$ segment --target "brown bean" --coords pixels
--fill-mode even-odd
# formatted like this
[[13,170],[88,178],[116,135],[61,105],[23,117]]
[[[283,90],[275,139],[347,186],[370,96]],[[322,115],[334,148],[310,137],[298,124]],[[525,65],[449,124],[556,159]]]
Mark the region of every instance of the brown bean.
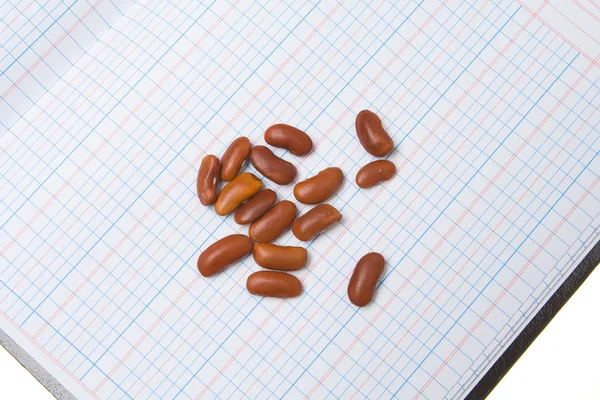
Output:
[[254,167],[267,178],[276,183],[282,185],[286,185],[290,183],[295,179],[297,172],[294,165],[278,157],[268,148],[264,146],[254,146],[251,152],[250,159]]
[[368,253],[359,260],[354,270],[349,283],[348,290],[348,297],[353,304],[360,307],[364,306],[371,302],[377,284],[385,265],[385,261],[382,255],[378,253]]
[[235,222],[241,225],[253,222],[265,214],[270,209],[277,199],[277,195],[272,189],[265,189],[254,196],[240,207],[236,212],[234,216]]
[[208,206],[214,204],[218,194],[217,187],[219,180],[219,159],[213,155],[208,155],[203,158],[198,172],[197,181],[197,191],[201,204]]
[[231,143],[226,150],[221,159],[221,179],[224,181],[230,181],[235,178],[241,169],[244,162],[250,154],[251,150],[251,145],[247,137],[240,137],[231,142]]
[[255,262],[261,267],[274,270],[287,271],[294,271],[303,268],[307,262],[307,251],[304,247],[280,246],[269,243],[259,243],[254,245],[253,254]]
[[254,175],[250,173],[242,173],[235,178],[222,189],[215,203],[215,210],[217,214],[222,216],[230,213],[240,206],[245,201],[259,192],[262,187],[262,182]]
[[317,204],[327,200],[337,192],[342,185],[344,179],[343,172],[338,167],[331,167],[320,172],[316,175],[301,182],[295,185],[294,190],[294,197],[300,202],[306,204]]
[[294,155],[299,156],[303,156],[309,153],[313,147],[313,143],[310,137],[304,132],[292,126],[284,124],[277,124],[268,128],[265,132],[265,141],[272,146],[285,149]]
[[336,208],[328,204],[321,204],[316,206],[300,217],[292,224],[292,232],[299,240],[306,241],[310,240],[341,219],[341,215]]
[[392,139],[383,128],[379,117],[374,113],[368,110],[363,110],[356,116],[355,126],[358,137],[365,150],[371,154],[378,157],[383,157],[389,154],[394,148],[394,144]]
[[252,250],[252,242],[248,236],[239,234],[235,234],[224,237],[211,245],[201,253],[198,259],[197,266],[200,273],[205,277],[209,277],[218,273],[228,266],[248,255]]
[[388,160],[376,160],[362,167],[356,175],[356,183],[361,188],[369,188],[392,178],[396,172],[396,168],[394,163]]
[[251,294],[264,297],[287,298],[295,297],[301,294],[302,290],[302,285],[298,278],[290,274],[281,272],[265,271],[260,271],[252,274],[248,277],[246,285],[247,289]]
[[251,224],[249,228],[249,237],[256,242],[272,242],[283,233],[292,225],[297,213],[297,209],[294,203],[285,200],[278,203],[269,211],[259,219]]

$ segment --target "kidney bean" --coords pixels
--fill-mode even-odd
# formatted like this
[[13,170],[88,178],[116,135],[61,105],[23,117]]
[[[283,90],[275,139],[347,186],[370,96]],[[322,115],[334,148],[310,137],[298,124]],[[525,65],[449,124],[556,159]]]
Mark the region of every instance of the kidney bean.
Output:
[[344,179],[343,172],[338,167],[331,167],[320,172],[316,175],[301,182],[295,185],[294,190],[294,197],[300,202],[306,204],[317,204],[327,200],[337,192],[342,185]]
[[250,173],[242,173],[235,178],[222,189],[215,203],[215,210],[217,214],[222,216],[230,213],[240,206],[245,201],[259,192],[262,187],[262,182],[254,175]]
[[256,263],[261,267],[274,270],[287,271],[294,271],[303,268],[307,262],[307,251],[304,247],[280,246],[269,243],[258,243],[254,245],[253,256]]
[[348,297],[353,304],[360,307],[367,305],[372,300],[377,283],[383,271],[385,265],[385,261],[382,255],[378,253],[368,253],[359,260],[354,270],[349,283],[348,290]]
[[197,191],[201,204],[208,206],[214,204],[216,200],[218,192],[217,187],[219,180],[219,159],[213,155],[208,155],[203,158],[198,172],[197,181]]
[[304,132],[292,126],[284,124],[277,124],[268,128],[265,132],[265,141],[272,146],[285,149],[294,155],[299,156],[303,156],[309,153],[313,147],[313,143],[310,137]]
[[240,137],[236,139],[229,145],[221,159],[221,179],[224,181],[231,181],[238,175],[244,162],[250,154],[251,150],[251,145],[247,137]]
[[396,168],[393,162],[386,160],[376,160],[362,167],[356,175],[356,183],[361,188],[369,188],[392,178],[396,172]]
[[267,271],[260,271],[252,274],[248,277],[246,285],[247,289],[251,294],[264,297],[287,298],[295,297],[301,294],[302,290],[302,283],[293,275],[281,272]]
[[198,259],[197,266],[200,273],[205,277],[209,277],[218,273],[228,266],[248,255],[252,250],[252,242],[248,236],[239,234],[235,234],[224,237],[211,245],[201,253]]
[[297,172],[294,165],[278,157],[268,148],[264,146],[256,146],[251,150],[250,159],[253,166],[262,174],[267,178],[276,183],[282,185],[286,185],[290,183],[295,179]]
[[254,196],[241,206],[236,212],[234,216],[234,221],[241,225],[253,222],[265,214],[270,209],[277,199],[277,195],[272,189],[265,189]]
[[306,241],[310,240],[341,219],[341,215],[336,208],[328,204],[321,204],[316,206],[300,217],[292,224],[292,232],[299,240]]
[[358,137],[365,150],[371,154],[378,157],[383,157],[389,154],[394,148],[394,144],[392,139],[383,128],[379,117],[374,113],[368,110],[363,110],[356,116],[355,126]]
[[297,213],[297,209],[294,203],[285,200],[278,203],[269,211],[259,219],[251,224],[249,228],[249,237],[256,242],[272,242],[283,233],[292,225]]

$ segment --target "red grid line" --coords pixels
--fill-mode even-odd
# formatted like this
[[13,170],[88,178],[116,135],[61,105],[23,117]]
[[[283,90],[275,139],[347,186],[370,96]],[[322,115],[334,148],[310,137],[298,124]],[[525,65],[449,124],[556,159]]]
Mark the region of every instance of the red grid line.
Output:
[[[505,295],[524,271],[544,248],[548,242],[564,224],[577,207],[595,186],[600,178],[599,176],[591,186],[589,190],[584,193],[576,204],[547,238],[539,247],[534,254],[522,268],[509,284],[503,291],[501,295],[492,303],[484,315],[462,340],[449,357],[445,360],[443,364],[429,380],[426,384],[420,391],[421,394],[424,391],[447,364],[451,358],[455,355],[458,350],[471,335],[473,331],[477,328],[489,313]],[[512,155],[510,159],[505,166],[498,173],[482,193],[482,196],[491,185],[496,178],[504,171],[506,166],[511,163],[534,135],[547,121],[580,82],[593,66],[592,62],[583,74],[581,74],[577,80],[563,96],[550,112],[546,116],[542,122],[530,135],[519,148],[516,153]],[[457,224],[479,199],[478,196],[465,212]],[[515,204],[511,207],[511,212],[525,195],[525,192]],[[506,219],[509,211],[498,224],[499,225]],[[479,246],[477,251],[483,247],[484,240]],[[564,151],[564,147],[557,154],[557,155]],[[490,233],[486,239],[490,237],[492,233]],[[415,399],[421,395],[419,393]],[[593,112],[588,119],[592,116]],[[495,228],[492,232],[496,230]]]
[[[496,232],[502,223],[507,220],[506,218],[516,207],[527,193],[526,191],[513,205],[504,218],[498,222],[485,239],[481,243],[479,247],[468,257],[468,260],[473,259],[482,248],[484,243]],[[417,319],[409,329],[409,331],[416,325],[444,292],[460,274],[468,264],[467,260],[429,305],[426,309]],[[540,174],[535,179],[530,186],[534,186],[537,182],[558,157],[562,153],[558,152]],[[573,138],[577,137],[577,135],[586,124],[596,110],[592,110],[592,114],[584,121],[577,131],[567,142],[564,147],[566,148]],[[374,374],[381,365],[391,354],[391,352],[389,352],[373,372]],[[395,343],[398,347],[407,335],[408,331]],[[366,383],[366,381],[362,384]]]
[[[418,145],[399,168],[402,169],[441,125],[457,108],[467,95],[481,80],[511,45],[515,44],[515,41],[532,21],[533,17],[516,33],[514,37],[497,55],[481,74],[463,94],[441,120],[429,133],[419,146]],[[406,286],[411,279],[420,269],[421,265],[418,265],[401,286],[368,324],[363,329],[346,350],[341,354],[333,365],[315,386],[309,395],[320,386],[333,370],[364,335],[372,325],[382,314],[389,304]],[[411,202],[395,220],[396,222],[404,215],[405,211],[409,209],[412,204],[429,185],[433,180],[432,178],[421,191],[417,193]],[[442,242],[441,240],[434,249],[426,258],[422,263],[423,264],[430,258],[433,253]],[[490,115],[497,106],[502,102],[500,98],[497,103],[488,114]],[[453,151],[455,155],[459,149],[467,142],[468,138],[465,138],[457,151]],[[444,167],[442,165],[433,177],[435,178]],[[476,131],[477,127],[475,127],[469,136],[470,136]],[[507,90],[505,95],[509,93],[512,87]],[[524,71],[519,80],[525,75]],[[390,228],[384,233],[385,237]],[[534,63],[533,61],[528,68]]]
[[[585,52],[578,46],[566,37],[559,32],[550,24],[540,16],[535,14],[530,7],[529,7],[521,0],[514,0],[519,4],[531,14],[536,15],[539,21],[541,22],[556,34],[564,41],[584,56],[591,62],[597,66],[600,66],[600,63],[593,57]],[[548,0],[545,0],[545,3],[548,3]]]
[[92,11],[95,11],[95,9],[103,0],[99,0],[80,18],[78,18],[76,23],[58,39],[56,43],[52,43],[52,46],[48,49],[38,58],[34,64],[30,67],[4,92],[0,98],[4,98],[28,75],[39,65],[46,56],[56,48],[66,37],[70,35],[73,30],[83,22]]

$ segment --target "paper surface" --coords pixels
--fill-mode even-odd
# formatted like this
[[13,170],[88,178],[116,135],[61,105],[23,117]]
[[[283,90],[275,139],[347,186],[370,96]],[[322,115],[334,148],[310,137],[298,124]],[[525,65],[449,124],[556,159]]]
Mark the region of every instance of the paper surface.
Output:
[[[0,326],[78,398],[463,398],[595,243],[600,235],[599,32],[600,7],[585,0],[570,2],[451,1],[355,2],[140,2],[132,5],[2,136],[0,224]],[[265,128],[280,121],[307,131],[317,146],[304,159],[275,151],[298,167],[298,182],[329,166],[341,167],[347,180],[331,202],[344,215],[341,223],[308,244],[309,267],[294,274],[303,281],[304,295],[285,301],[252,297],[245,289],[246,277],[258,269],[251,257],[211,279],[202,278],[195,267],[199,252],[217,239],[246,229],[200,205],[194,189],[199,160],[207,153],[219,155],[240,134],[261,145]],[[375,110],[398,147],[389,158],[399,167],[397,176],[383,186],[361,191],[353,181],[359,168],[374,159],[362,149],[354,131],[354,118],[361,109]],[[345,291],[356,260],[369,251],[381,252],[388,261],[373,303],[362,310],[350,305]],[[293,199],[291,186],[279,187],[264,179],[283,198]],[[288,231],[277,244],[300,244]]]
[[119,19],[132,3],[131,1],[121,1],[117,3],[107,0],[83,1],[66,1],[50,0],[45,2],[27,1],[16,2],[6,1],[0,4],[0,101],[0,134],[2,134],[38,100],[76,61],[92,44],[96,43],[109,27]]

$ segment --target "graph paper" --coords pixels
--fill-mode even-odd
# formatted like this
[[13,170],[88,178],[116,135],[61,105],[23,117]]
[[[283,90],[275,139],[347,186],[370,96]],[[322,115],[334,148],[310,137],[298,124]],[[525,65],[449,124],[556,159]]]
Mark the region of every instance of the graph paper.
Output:
[[[257,1],[139,1],[124,7],[105,1],[111,23],[77,19],[96,40],[65,57],[57,74],[36,89],[36,98],[26,104],[2,95],[3,127],[0,163],[0,327],[77,398],[224,398],[342,398],[463,399],[600,237],[600,112],[600,5],[593,1]],[[280,121],[308,132],[316,149],[303,159],[275,150],[298,167],[298,182],[331,165],[343,169],[346,182],[330,202],[343,213],[342,222],[308,243],[308,267],[293,273],[303,282],[304,294],[288,300],[253,297],[245,289],[246,276],[259,269],[250,257],[211,279],[202,278],[195,267],[199,253],[218,238],[248,230],[200,205],[194,185],[200,160],[208,153],[220,155],[231,141],[243,134],[261,145],[265,128]],[[373,160],[360,145],[354,130],[355,115],[364,108],[376,111],[397,146],[389,157],[398,167],[397,177],[378,187],[360,191],[353,180],[360,167]],[[371,250],[383,253],[387,264],[372,304],[359,310],[347,300],[347,283],[357,260]],[[16,84],[11,66],[29,70],[3,31],[1,88]],[[0,11],[26,22],[24,6],[6,3]],[[293,199],[291,185],[280,187],[264,181],[284,199]],[[277,244],[299,245],[289,231],[277,240]],[[94,3],[73,4],[83,15]],[[61,23],[36,34],[69,28]],[[58,33],[44,41],[53,50]],[[33,1],[31,7],[59,17]],[[49,66],[41,51],[30,53]],[[28,39],[11,28],[26,46]]]
[[0,99],[0,134],[2,134],[50,88],[92,44],[96,42],[109,27],[121,17],[130,4],[123,2],[116,4],[111,1],[98,0],[94,2],[82,1],[67,2],[54,0],[44,1],[22,1],[14,2],[9,0],[0,4]]

